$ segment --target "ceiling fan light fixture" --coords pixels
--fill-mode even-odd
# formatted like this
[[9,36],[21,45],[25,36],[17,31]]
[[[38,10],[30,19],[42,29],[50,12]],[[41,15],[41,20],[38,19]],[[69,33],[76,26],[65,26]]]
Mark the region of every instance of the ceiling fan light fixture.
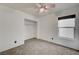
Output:
[[44,8],[40,8],[39,12],[41,13],[44,12]]
[[39,3],[37,4],[36,4],[39,10],[39,13],[47,12],[49,9],[54,8],[55,8],[55,4],[50,4],[52,3],[48,4],[50,3]]

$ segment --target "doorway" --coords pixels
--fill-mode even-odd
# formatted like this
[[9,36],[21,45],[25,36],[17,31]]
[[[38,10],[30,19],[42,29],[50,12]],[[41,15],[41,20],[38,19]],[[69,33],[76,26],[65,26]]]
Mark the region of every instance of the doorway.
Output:
[[32,20],[24,19],[24,39],[27,40],[27,39],[36,38],[37,36],[37,22]]

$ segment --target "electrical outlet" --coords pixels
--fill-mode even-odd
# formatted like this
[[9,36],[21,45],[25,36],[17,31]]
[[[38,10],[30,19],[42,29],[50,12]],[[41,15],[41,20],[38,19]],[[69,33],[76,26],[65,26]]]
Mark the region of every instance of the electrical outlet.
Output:
[[54,39],[52,38],[51,38],[52,40]]
[[17,41],[14,41],[14,43],[17,43]]

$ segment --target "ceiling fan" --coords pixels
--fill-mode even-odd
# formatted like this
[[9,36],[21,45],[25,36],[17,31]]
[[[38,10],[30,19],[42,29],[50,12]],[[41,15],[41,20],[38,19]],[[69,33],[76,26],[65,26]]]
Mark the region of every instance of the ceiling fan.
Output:
[[53,3],[37,3],[36,5],[39,12],[39,13],[48,12],[49,9],[55,8],[55,4]]

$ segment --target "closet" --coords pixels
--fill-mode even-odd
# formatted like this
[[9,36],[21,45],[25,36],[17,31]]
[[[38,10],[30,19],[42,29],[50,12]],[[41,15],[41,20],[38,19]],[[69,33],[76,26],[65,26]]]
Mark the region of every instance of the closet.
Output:
[[37,22],[32,20],[25,19],[24,22],[24,33],[25,41],[27,39],[36,38],[37,36]]

